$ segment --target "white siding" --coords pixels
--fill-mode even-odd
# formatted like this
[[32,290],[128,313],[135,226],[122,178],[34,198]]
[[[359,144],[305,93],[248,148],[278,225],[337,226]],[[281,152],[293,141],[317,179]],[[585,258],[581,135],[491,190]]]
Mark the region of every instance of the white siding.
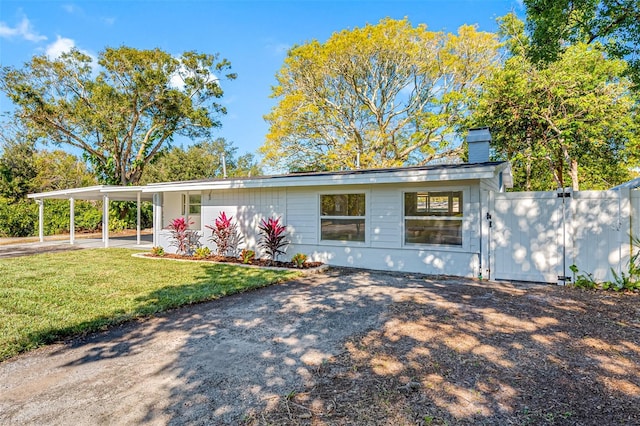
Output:
[[[270,217],[282,217],[282,222],[286,224],[286,189],[250,189],[246,190],[232,189],[204,192],[202,199],[202,219],[204,225],[212,225],[221,212],[225,212],[227,216],[232,216],[237,221],[239,230],[244,239],[243,243],[240,248],[249,248],[256,251],[258,256],[263,255],[257,246],[258,240],[258,226],[261,220]],[[207,229],[205,233],[205,240],[211,237],[211,231]],[[208,240],[206,245],[213,249],[215,248]]]
[[182,193],[173,193],[169,192],[163,194],[162,225],[163,230],[169,225],[173,219],[180,217],[182,214]]
[[401,248],[403,240],[403,192],[397,185],[373,187],[370,192],[370,214],[368,214],[371,240],[371,246],[377,248]]
[[315,191],[313,192],[299,188],[287,190],[287,197],[286,210],[287,212],[288,226],[292,243],[297,244],[315,244],[319,239],[319,196]]
[[[479,202],[479,187],[477,182],[465,181],[458,184],[418,183],[324,186],[297,188],[265,188],[212,190],[202,192],[202,225],[212,224],[217,216],[223,211],[238,221],[240,231],[244,238],[244,247],[256,250],[259,256],[263,254],[257,249],[258,237],[257,227],[262,218],[281,216],[288,229],[291,244],[282,259],[288,259],[294,254],[300,252],[307,254],[312,259],[338,266],[475,277],[480,273],[478,264],[479,236],[478,214]],[[429,245],[404,245],[404,191],[431,191],[448,190],[462,190],[464,194],[463,247]],[[320,220],[319,203],[321,194],[363,192],[366,196],[366,241],[362,243],[351,243],[336,241],[320,241]],[[180,193],[164,193],[164,222],[180,214]],[[171,251],[167,231],[161,233],[159,244]],[[208,241],[212,231],[205,229],[202,242],[214,250],[212,243]]]

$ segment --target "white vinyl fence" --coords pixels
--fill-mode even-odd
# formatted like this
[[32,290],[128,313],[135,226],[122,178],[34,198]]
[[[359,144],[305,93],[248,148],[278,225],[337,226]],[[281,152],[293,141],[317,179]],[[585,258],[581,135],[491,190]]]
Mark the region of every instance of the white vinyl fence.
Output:
[[490,259],[491,278],[499,280],[534,281],[561,284],[575,278],[569,267],[575,263],[581,273],[592,273],[596,281],[613,280],[612,269],[618,273],[626,271],[632,247],[630,235],[639,236],[640,191],[622,189],[610,191],[491,193],[490,198],[491,226],[490,231]]

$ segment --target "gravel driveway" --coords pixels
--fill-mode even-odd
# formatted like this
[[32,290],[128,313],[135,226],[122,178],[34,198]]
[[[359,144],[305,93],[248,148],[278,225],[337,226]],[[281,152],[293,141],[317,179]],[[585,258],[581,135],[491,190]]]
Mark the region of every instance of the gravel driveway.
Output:
[[0,364],[0,424],[235,424],[277,404],[280,397],[314,384],[314,372],[327,359],[344,351],[343,341],[349,336],[374,329],[384,323],[387,307],[396,300],[417,295],[422,291],[420,279],[407,279],[401,275],[351,270],[331,270],[327,273],[308,276],[300,280],[181,309],[64,344],[53,345]]

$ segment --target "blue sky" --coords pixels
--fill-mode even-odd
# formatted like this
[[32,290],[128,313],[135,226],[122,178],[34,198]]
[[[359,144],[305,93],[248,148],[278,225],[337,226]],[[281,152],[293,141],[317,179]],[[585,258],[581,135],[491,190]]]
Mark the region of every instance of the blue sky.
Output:
[[[336,31],[375,23],[386,17],[400,19],[407,17],[413,25],[424,23],[431,30],[453,32],[462,24],[476,24],[482,31],[496,31],[495,18],[511,11],[523,16],[521,0],[422,0],[402,1],[319,0],[277,1],[224,0],[198,1],[57,1],[1,0],[0,5],[0,65],[20,66],[34,55],[47,53],[53,55],[74,46],[94,56],[106,46],[116,47],[124,45],[140,49],[159,48],[177,56],[183,51],[194,50],[206,53],[218,53],[229,60],[238,76],[236,80],[222,83],[225,94],[222,103],[229,109],[216,136],[232,141],[240,153],[255,152],[262,143],[268,128],[262,117],[270,111],[276,101],[269,97],[276,73],[282,65],[288,48],[314,39],[325,42]],[[0,111],[6,111],[12,107],[5,98],[0,96]]]

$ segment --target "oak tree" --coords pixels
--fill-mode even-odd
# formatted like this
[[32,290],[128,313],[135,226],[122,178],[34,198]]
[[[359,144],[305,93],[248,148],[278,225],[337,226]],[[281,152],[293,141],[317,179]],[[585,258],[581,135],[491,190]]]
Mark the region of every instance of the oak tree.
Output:
[[456,34],[428,31],[425,25],[412,26],[408,20],[385,19],[376,24],[335,33],[324,43],[314,41],[292,48],[277,76],[277,85],[271,90],[278,103],[265,118],[270,126],[264,145],[260,149],[266,164],[275,168],[294,170],[323,169],[332,170],[357,167],[357,160],[362,167],[387,167],[408,164],[422,164],[438,159],[458,156],[461,148],[456,135],[463,118],[468,114],[469,105],[476,99],[481,82],[496,66],[498,58],[498,40],[494,34],[477,31],[473,26],[461,26]]
[[213,128],[220,126],[219,117],[226,110],[218,101],[223,95],[220,79],[235,79],[235,74],[229,72],[231,63],[215,55],[187,52],[177,58],[159,49],[141,50],[122,46],[118,48],[107,48],[99,54],[97,61],[75,49],[55,59],[37,55],[22,68],[4,67],[0,70],[0,89],[14,102],[16,118],[39,140],[82,149],[101,182],[113,184],[137,184],[146,165],[179,134],[195,138],[208,137]]

